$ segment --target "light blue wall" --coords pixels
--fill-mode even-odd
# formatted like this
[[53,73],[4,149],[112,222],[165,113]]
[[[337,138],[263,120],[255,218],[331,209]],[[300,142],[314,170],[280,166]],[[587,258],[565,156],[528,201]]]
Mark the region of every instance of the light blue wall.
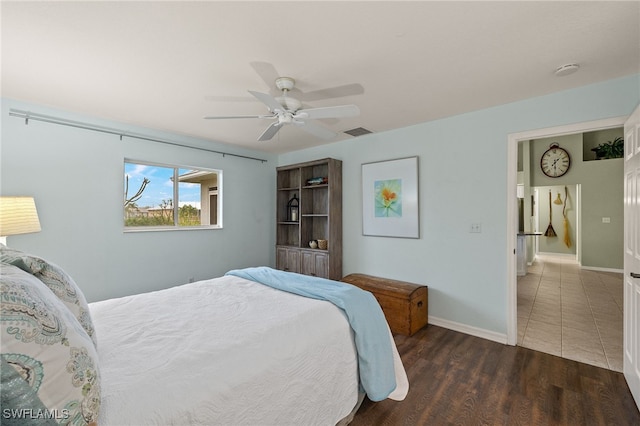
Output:
[[[508,134],[630,114],[640,100],[640,74],[580,88],[447,118],[397,130],[369,135],[336,143],[281,155],[278,160],[281,165],[331,156],[343,161],[343,204],[344,274],[358,272],[426,284],[429,288],[429,314],[438,318],[499,333],[507,333],[507,236],[506,231],[507,201],[507,140]],[[403,239],[362,236],[361,201],[361,163],[419,155],[420,178],[419,182],[421,239]],[[470,223],[482,223],[482,233],[469,233]]]
[[[118,128],[127,126],[2,99],[1,195],[35,195],[43,229],[40,233],[9,237],[8,244],[41,255],[68,269],[91,301],[182,284],[190,277],[197,279],[218,276],[233,268],[261,264],[274,265],[275,163],[281,165],[331,156],[343,160],[344,274],[359,272],[429,285],[429,311],[434,317],[500,333],[506,333],[507,301],[506,217],[507,189],[507,134],[630,114],[640,99],[640,76],[636,75],[599,84],[447,118],[384,133],[377,133],[311,149],[275,156],[249,151],[250,155],[269,159],[265,164],[198,151],[133,140],[66,127],[33,122],[26,127],[21,119],[8,117],[8,108],[31,109],[36,112]],[[224,172],[224,229],[217,231],[185,231],[156,233],[122,234],[121,213],[123,161],[125,157],[200,167],[221,168]],[[418,155],[420,159],[420,239],[362,237],[360,181],[361,163]],[[247,154],[231,147],[135,127],[132,131]],[[469,233],[471,223],[482,223],[482,234]]]
[[[8,245],[42,256],[60,265],[72,275],[90,301],[164,288],[185,283],[192,276],[195,280],[219,276],[231,268],[274,264],[275,182],[276,156],[131,126],[3,99],[2,103],[1,164],[0,182],[2,195],[29,195],[35,197],[42,228],[40,233],[12,236],[8,237]],[[123,233],[122,213],[124,157],[155,162],[223,170],[224,228],[219,230]],[[23,119],[8,116],[10,107],[140,133],[162,139],[267,159],[266,163],[128,138],[121,141],[118,136],[34,121],[25,126]]]

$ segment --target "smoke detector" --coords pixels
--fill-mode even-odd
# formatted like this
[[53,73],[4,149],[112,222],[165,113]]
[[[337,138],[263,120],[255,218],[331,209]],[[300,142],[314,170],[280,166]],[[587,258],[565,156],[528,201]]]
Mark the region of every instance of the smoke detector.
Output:
[[579,65],[575,63],[570,63],[572,64],[566,64],[561,66],[555,70],[555,75],[559,77],[569,75],[574,73],[578,70],[580,66]]

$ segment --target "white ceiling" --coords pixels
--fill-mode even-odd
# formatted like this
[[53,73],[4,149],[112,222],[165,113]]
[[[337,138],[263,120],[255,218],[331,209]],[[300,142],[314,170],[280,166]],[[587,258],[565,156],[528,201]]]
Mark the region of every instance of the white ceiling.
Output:
[[[580,86],[640,72],[640,2],[482,2],[396,2],[343,2],[339,1],[253,2],[46,2],[2,1],[2,96],[129,123],[270,152],[286,152],[326,143],[292,126],[285,127],[269,142],[256,140],[270,122],[265,120],[204,120],[203,116],[265,114],[266,107],[247,94],[248,89],[266,93],[276,88],[263,80],[277,74],[293,77],[302,93],[346,85],[360,84],[361,94],[304,102],[309,107],[355,104],[361,108],[361,116],[320,123],[339,133],[335,141],[353,138],[341,132],[358,127],[380,132]],[[555,68],[574,61],[582,66],[575,75],[555,77]]]

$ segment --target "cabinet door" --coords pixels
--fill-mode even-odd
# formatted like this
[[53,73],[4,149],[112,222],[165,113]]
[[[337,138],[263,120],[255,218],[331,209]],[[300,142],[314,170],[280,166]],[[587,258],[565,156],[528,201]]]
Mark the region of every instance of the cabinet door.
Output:
[[290,249],[278,247],[276,251],[276,269],[291,272],[299,273],[300,269],[300,262],[299,251],[294,249]]
[[289,272],[300,273],[300,251],[295,249],[287,249],[287,269],[284,269]]
[[276,269],[281,270],[286,270],[287,266],[287,249],[278,247],[276,250]]
[[315,275],[322,278],[329,278],[329,257],[328,253],[315,253],[314,258],[314,265]]
[[315,274],[314,270],[313,257],[313,252],[309,251],[302,251],[301,256],[301,273],[306,275],[310,275],[314,276]]
[[329,265],[328,254],[323,252],[307,251],[303,251],[301,255],[301,273],[307,275],[315,276],[324,278],[328,278]]

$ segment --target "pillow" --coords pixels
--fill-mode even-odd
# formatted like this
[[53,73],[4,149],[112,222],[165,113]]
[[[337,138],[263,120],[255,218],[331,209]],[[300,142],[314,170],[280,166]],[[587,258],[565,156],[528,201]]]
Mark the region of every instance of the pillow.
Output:
[[[3,420],[12,423],[30,419],[53,420],[62,423],[83,425],[97,422],[100,406],[100,382],[97,351],[91,339],[72,313],[50,289],[35,277],[12,265],[0,262],[0,340],[2,368],[1,376]],[[8,412],[11,419],[3,418]]]
[[97,343],[95,332],[87,302],[82,292],[75,282],[63,269],[56,265],[41,258],[12,249],[0,244],[0,261],[16,266],[25,271],[35,276],[50,288],[53,292],[75,316],[92,340],[97,347]]

